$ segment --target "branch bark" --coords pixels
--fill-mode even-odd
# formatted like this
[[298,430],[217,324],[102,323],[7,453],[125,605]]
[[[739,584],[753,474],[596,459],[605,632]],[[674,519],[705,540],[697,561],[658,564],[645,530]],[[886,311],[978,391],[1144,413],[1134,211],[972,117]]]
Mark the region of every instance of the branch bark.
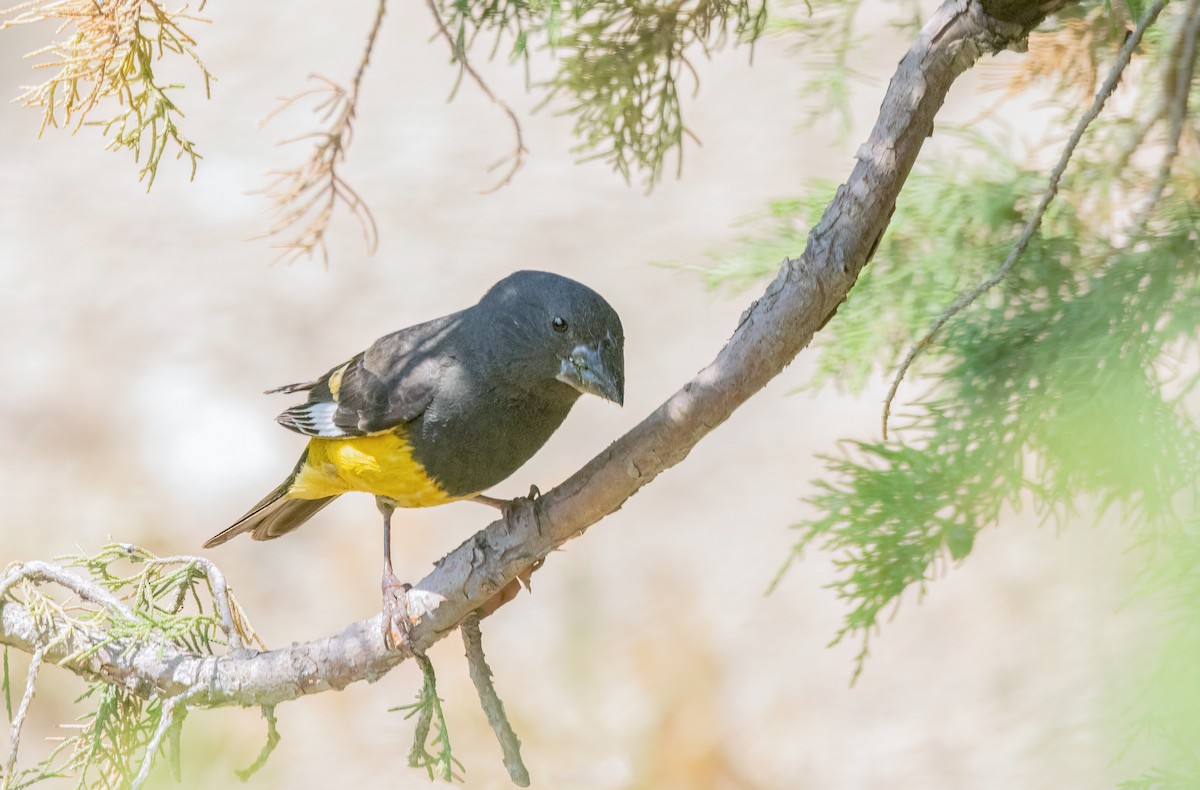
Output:
[[[659,474],[681,461],[698,442],[785,368],[834,314],[875,249],[891,217],[898,196],[953,81],[985,53],[1021,46],[1030,27],[1071,0],[1029,3],[1016,0],[991,0],[1008,21],[987,15],[986,0],[947,0],[926,24],[893,75],[872,134],[858,152],[856,166],[810,234],[801,257],[787,260],[762,296],[746,310],[730,340],[713,361],[643,421],[556,488],[518,513],[510,530],[498,519],[450,553],[410,593],[410,607],[421,619],[414,629],[414,644],[422,651],[452,631],[474,610],[489,611],[513,597],[518,583],[555,548],[615,511]],[[83,676],[121,684],[142,694],[187,695],[188,706],[272,705],[305,695],[377,679],[408,656],[384,649],[378,616],[353,624],[331,637],[269,651],[235,650],[224,656],[198,656],[159,644],[107,642],[105,635],[79,628],[45,649],[45,658],[56,663],[72,655],[84,656],[66,665]],[[31,653],[49,641],[45,628],[19,602],[0,603],[0,642]]]

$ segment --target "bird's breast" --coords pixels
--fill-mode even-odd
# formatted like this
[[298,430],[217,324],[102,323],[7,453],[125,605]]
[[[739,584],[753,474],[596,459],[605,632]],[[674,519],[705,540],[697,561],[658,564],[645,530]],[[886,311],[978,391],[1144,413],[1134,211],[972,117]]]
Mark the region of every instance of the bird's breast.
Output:
[[437,399],[423,417],[409,426],[414,456],[451,497],[464,498],[487,489],[506,479],[531,457],[560,425],[570,409],[571,401],[556,403],[537,398],[518,397],[494,389],[465,397]]

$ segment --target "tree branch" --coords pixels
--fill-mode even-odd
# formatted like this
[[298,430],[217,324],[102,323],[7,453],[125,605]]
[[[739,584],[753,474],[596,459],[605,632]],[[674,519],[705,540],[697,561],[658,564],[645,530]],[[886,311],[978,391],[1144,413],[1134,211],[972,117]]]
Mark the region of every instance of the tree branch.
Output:
[[[410,593],[411,610],[422,617],[414,629],[414,644],[422,651],[452,631],[472,612],[504,601],[522,576],[559,546],[616,510],[662,472],[684,459],[693,446],[785,368],[831,317],[870,258],[891,217],[899,193],[953,81],[984,53],[1019,45],[1035,18],[1023,13],[1015,23],[989,18],[979,0],[947,0],[924,26],[891,81],[870,139],[858,150],[856,166],[810,234],[801,257],[785,260],[776,278],[743,315],[731,339],[714,361],[637,426],[573,475],[516,516],[510,529],[499,519],[452,551]],[[82,675],[120,684],[145,695],[188,695],[188,706],[269,705],[363,680],[374,681],[408,656],[384,649],[378,615],[327,638],[264,652],[237,649],[224,656],[199,656],[168,645],[115,641],[86,627],[76,628],[45,650],[45,659],[57,662],[74,655],[67,667]],[[20,602],[0,602],[0,642],[32,653],[49,639],[45,629]],[[1027,4],[1039,19],[1065,2]]]

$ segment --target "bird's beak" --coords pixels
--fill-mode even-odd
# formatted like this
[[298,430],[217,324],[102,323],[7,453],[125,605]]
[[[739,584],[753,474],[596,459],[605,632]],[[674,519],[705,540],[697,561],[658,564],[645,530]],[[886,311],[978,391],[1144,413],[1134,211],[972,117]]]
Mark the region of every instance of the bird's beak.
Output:
[[592,394],[613,402],[619,405],[623,404],[623,387],[622,362],[619,356],[619,351],[614,354],[606,354],[587,345],[579,345],[572,350],[568,357],[562,360],[561,370],[556,378],[585,394]]

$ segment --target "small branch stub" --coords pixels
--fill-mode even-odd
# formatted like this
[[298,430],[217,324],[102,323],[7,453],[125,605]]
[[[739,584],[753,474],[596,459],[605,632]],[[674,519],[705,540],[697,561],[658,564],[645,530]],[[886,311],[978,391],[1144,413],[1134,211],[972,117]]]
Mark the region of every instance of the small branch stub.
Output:
[[483,653],[479,617],[473,612],[464,619],[460,628],[462,634],[469,666],[469,673],[477,691],[482,707],[502,749],[505,766],[513,783],[521,787],[527,787],[530,783],[529,773],[521,758],[520,743],[507,718],[503,704],[495,690],[492,680],[492,673]]

